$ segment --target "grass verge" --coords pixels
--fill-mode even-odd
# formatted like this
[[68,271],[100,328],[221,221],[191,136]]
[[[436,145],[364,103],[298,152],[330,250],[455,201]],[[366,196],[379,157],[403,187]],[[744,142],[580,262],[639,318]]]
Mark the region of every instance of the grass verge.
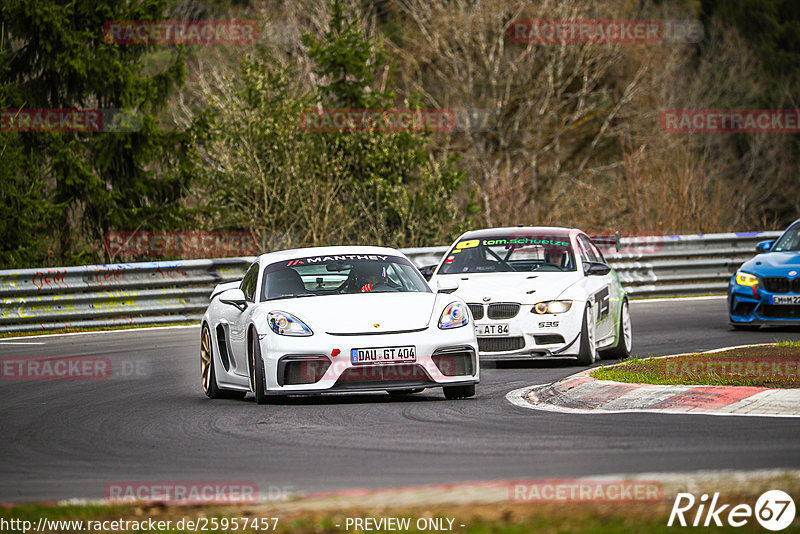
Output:
[[786,341],[771,345],[755,346],[708,354],[693,354],[662,358],[632,358],[620,364],[602,367],[590,374],[593,378],[620,382],[665,385],[710,385],[743,386],[775,388],[800,388],[800,341]]

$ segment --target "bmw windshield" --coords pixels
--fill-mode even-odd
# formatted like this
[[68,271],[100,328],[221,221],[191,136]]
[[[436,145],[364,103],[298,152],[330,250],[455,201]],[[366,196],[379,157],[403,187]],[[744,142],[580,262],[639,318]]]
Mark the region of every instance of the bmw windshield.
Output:
[[785,232],[774,246],[772,250],[777,252],[784,251],[800,251],[800,222],[791,227]]
[[265,268],[261,296],[261,301],[294,297],[317,296],[340,294],[401,292],[430,292],[429,287],[413,265],[406,259],[398,256],[351,254],[344,255],[322,256],[300,258],[273,263]]
[[563,272],[576,270],[576,263],[568,235],[536,234],[532,235],[501,235],[478,239],[467,239],[457,242],[447,255],[439,274],[501,272],[523,272],[538,271]]

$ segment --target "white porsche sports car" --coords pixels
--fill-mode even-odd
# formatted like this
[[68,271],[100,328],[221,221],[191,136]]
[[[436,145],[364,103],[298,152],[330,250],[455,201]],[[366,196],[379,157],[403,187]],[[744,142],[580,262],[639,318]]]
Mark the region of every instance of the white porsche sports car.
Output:
[[212,293],[211,302],[201,323],[201,368],[203,389],[209,398],[242,398],[252,390],[259,405],[271,395],[307,394],[385,390],[392,394],[407,394],[442,386],[446,399],[473,397],[479,378],[479,363],[474,329],[467,306],[460,298],[451,294],[457,287],[456,281],[443,281],[434,292],[413,264],[400,252],[390,248],[349,246],[299,249],[268,253],[257,258],[240,281],[219,284]]
[[438,265],[430,269],[432,284],[450,282],[459,286],[455,293],[467,302],[474,319],[481,360],[569,357],[584,365],[592,364],[599,355],[622,358],[630,355],[632,338],[629,308],[626,294],[613,270],[607,265],[601,252],[586,234],[579,230],[553,227],[513,227],[471,231],[460,236]]

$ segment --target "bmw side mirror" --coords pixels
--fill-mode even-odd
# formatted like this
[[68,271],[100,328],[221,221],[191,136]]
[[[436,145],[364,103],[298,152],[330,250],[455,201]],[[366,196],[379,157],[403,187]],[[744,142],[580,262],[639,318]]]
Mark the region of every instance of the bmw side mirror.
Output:
[[420,272],[427,281],[430,281],[436,267],[436,265],[430,265],[422,267],[419,270]]
[[584,264],[584,271],[585,275],[590,276],[602,276],[608,274],[611,270],[610,266],[604,263],[600,262],[588,262]]
[[775,240],[764,240],[766,241],[759,242],[756,246],[756,251],[760,253],[767,252],[771,249],[773,244],[774,244]]
[[437,293],[453,293],[458,289],[459,285],[457,281],[451,279],[445,278],[441,278],[437,280]]
[[244,311],[249,306],[242,290],[238,288],[234,288],[223,292],[220,296],[220,302],[237,307],[240,311]]

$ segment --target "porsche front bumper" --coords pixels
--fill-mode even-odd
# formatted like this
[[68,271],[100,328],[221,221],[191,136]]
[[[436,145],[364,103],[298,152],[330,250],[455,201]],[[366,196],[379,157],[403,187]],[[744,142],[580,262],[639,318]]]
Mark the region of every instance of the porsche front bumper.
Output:
[[[309,337],[280,336],[270,333],[260,335],[262,361],[265,369],[266,393],[276,395],[381,391],[466,385],[479,383],[478,349],[470,325],[446,331],[430,328],[419,331],[394,333],[344,334],[317,333]],[[354,363],[350,354],[353,349],[381,349],[387,347],[415,347],[415,361],[389,363]]]

